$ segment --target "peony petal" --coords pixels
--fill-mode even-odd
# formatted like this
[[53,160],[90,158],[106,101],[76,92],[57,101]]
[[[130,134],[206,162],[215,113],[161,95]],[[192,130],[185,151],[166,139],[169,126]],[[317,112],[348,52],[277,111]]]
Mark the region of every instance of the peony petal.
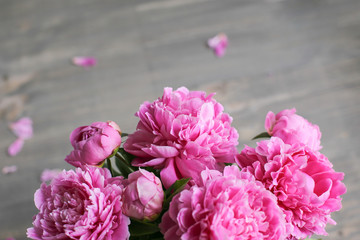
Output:
[[9,127],[17,137],[24,139],[30,139],[33,135],[33,130],[32,123],[33,125],[31,118],[27,117],[24,117],[15,122],[12,122]]
[[149,155],[153,157],[162,158],[166,158],[173,157],[178,155],[178,151],[176,148],[169,146],[159,146],[151,144],[150,148],[143,148],[142,150]]
[[140,158],[134,158],[131,163],[133,166],[137,166],[144,167],[153,166],[162,165],[165,160],[165,158],[156,158],[149,160],[144,159]]
[[24,140],[20,138],[17,139],[10,145],[8,149],[8,153],[10,156],[14,156],[18,154],[21,150],[24,144]]
[[95,58],[93,57],[92,57],[77,56],[72,58],[72,63],[75,65],[80,66],[85,68],[95,66],[97,62]]
[[2,173],[4,174],[8,174],[13,173],[17,171],[17,167],[16,165],[12,165],[10,166],[6,166],[2,168]]
[[274,124],[276,120],[275,119],[275,114],[273,112],[269,111],[266,116],[265,121],[265,128],[267,132],[271,135],[272,129]]
[[177,175],[175,167],[174,159],[172,158],[171,158],[167,160],[165,168],[162,169],[160,173],[160,176],[164,186],[165,186],[166,189],[170,187],[175,181],[180,179],[179,175],[178,177]]
[[222,33],[221,33],[217,35],[209,39],[208,38],[207,44],[209,48],[213,49],[215,54],[217,57],[221,57],[225,55],[225,53],[228,43],[228,39],[226,35]]

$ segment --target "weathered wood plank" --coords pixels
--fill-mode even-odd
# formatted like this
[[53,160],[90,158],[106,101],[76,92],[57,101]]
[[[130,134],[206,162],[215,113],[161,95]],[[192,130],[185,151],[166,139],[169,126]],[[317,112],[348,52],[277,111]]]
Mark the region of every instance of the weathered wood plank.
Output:
[[[6,155],[6,148],[15,139],[7,128],[7,120],[3,117],[0,121],[0,167],[15,164],[19,167],[18,172],[9,176],[0,175],[0,239],[13,236],[18,240],[25,239],[25,229],[31,226],[31,218],[36,212],[33,202],[33,194],[40,184],[39,175],[44,168],[70,168],[63,160],[70,150],[68,135],[74,127],[96,121],[115,120],[125,132],[133,131],[137,121],[133,115],[143,101],[158,98],[166,85],[175,88],[184,85],[191,89],[217,93],[216,98],[234,118],[234,125],[239,131],[241,144],[255,145],[249,140],[263,129],[264,118],[268,110],[276,112],[285,108],[296,107],[299,113],[320,126],[323,134],[322,142],[323,152],[333,163],[336,170],[345,172],[348,191],[343,200],[343,210],[332,215],[339,225],[327,227],[330,235],[323,239],[358,239],[360,220],[359,194],[360,170],[359,156],[360,130],[359,126],[360,108],[360,43],[359,39],[360,19],[360,1],[354,0],[282,0],[232,0],[216,1],[212,0],[122,1],[109,0],[101,1],[92,0],[70,1],[42,0],[12,1],[0,0],[0,75],[14,76],[29,73],[33,78],[12,92],[1,92],[0,101],[9,96],[24,96],[22,115],[33,117],[35,136],[26,142],[23,150],[18,156],[11,158]],[[226,56],[219,60],[204,46],[205,40],[219,32],[224,32],[229,35],[230,44]],[[86,70],[72,66],[69,60],[76,55],[90,55],[98,57],[98,66]]]

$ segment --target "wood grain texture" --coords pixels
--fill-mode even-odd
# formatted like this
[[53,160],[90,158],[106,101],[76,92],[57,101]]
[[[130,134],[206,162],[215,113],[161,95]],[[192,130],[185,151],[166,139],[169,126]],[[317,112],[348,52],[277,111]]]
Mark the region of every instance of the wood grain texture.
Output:
[[[31,117],[34,122],[34,137],[25,143],[23,151],[13,159],[6,155],[6,148],[15,138],[7,128],[8,121],[3,117],[0,121],[0,168],[7,165],[18,165],[18,172],[11,175],[0,175],[0,240],[12,236],[19,240],[26,239],[26,228],[31,226],[31,220],[36,211],[33,201],[33,194],[40,184],[40,174],[44,168],[70,168],[63,160],[71,149],[68,139],[71,130],[78,126],[97,121],[115,120],[125,132],[132,132],[135,128],[137,120],[133,115],[144,100],[153,100],[162,95],[162,89],[166,86],[177,87],[186,86],[190,89],[218,93],[215,97],[233,117],[235,126],[239,132],[239,151],[245,143],[254,146],[250,139],[263,130],[264,117],[269,110],[277,112],[285,108],[296,107],[299,114],[320,126],[322,133],[322,152],[333,162],[335,170],[345,172],[345,181],[348,191],[343,200],[343,209],[332,216],[339,224],[327,228],[329,236],[322,239],[340,239],[355,240],[360,238],[360,159],[360,13],[360,0],[190,0],[146,1],[88,0],[68,1],[46,0],[0,0],[0,76],[32,75],[32,79],[11,92],[1,92],[0,101],[6,97],[17,96],[26,96],[21,115]],[[205,40],[220,32],[226,32],[230,42],[226,56],[218,60],[205,45]],[[84,69],[70,65],[70,58],[78,55],[89,55],[98,57],[98,65],[90,69]]]

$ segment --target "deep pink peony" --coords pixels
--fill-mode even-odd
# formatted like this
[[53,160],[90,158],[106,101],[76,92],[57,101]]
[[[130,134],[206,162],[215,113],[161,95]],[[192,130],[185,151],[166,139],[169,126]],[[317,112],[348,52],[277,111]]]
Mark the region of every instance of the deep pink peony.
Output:
[[265,128],[270,135],[281,138],[285,143],[290,144],[302,143],[306,145],[310,148],[314,150],[320,150],[321,148],[320,143],[321,133],[318,126],[309,122],[301,116],[296,114],[296,109],[295,108],[291,109],[286,109],[276,114],[270,111],[267,115],[265,121]]
[[279,205],[284,211],[288,223],[292,224],[293,229],[291,235],[299,239],[305,238],[314,234],[323,235],[327,235],[325,228],[327,223],[335,224],[335,221],[331,219],[330,213],[341,209],[341,200],[340,196],[346,192],[345,186],[342,182],[344,174],[340,172],[335,172],[329,160],[323,155],[301,144],[289,145],[284,143],[280,138],[273,137],[269,140],[261,141],[255,149],[247,146],[243,150],[237,157],[237,162],[243,169],[243,171],[249,172],[255,176],[255,178],[263,183],[265,187],[275,194],[278,199]]
[[123,192],[123,213],[128,216],[136,219],[143,220],[152,220],[156,219],[162,210],[162,206],[164,198],[164,193],[160,179],[154,175],[154,174],[143,169],[139,169],[139,170],[128,175],[128,179],[124,180],[124,184],[125,188]]
[[112,121],[107,122],[95,122],[88,126],[82,126],[77,128],[71,133],[70,138],[71,143],[74,149],[64,160],[75,167],[80,167],[83,165],[92,165],[94,166],[101,165],[105,159],[112,155],[114,151],[120,146],[121,140],[120,129],[117,124]]
[[216,170],[205,170],[201,172],[201,181],[198,186],[194,185],[188,190],[184,190],[175,196],[171,202],[169,210],[165,213],[159,226],[166,240],[180,239],[185,240],[193,239],[232,240],[246,240],[250,239],[257,240],[261,239],[272,240],[279,240],[284,239],[288,236],[284,214],[277,204],[276,197],[259,182],[255,181],[252,175],[248,173],[241,172],[237,166],[225,167],[223,174]]
[[61,239],[65,240],[76,239],[97,240],[128,239],[129,235],[128,225],[130,224],[129,218],[122,214],[122,203],[121,198],[123,187],[121,184],[122,178],[118,177],[111,178],[110,170],[93,167],[87,167],[85,171],[78,167],[75,171],[63,171],[60,175],[53,179],[50,185],[42,184],[40,189],[35,192],[35,205],[40,211],[33,219],[33,227],[27,230],[27,236],[32,239],[36,239],[41,240],[45,239],[50,240]]
[[197,181],[199,178],[199,172],[205,168],[212,169],[222,169],[224,166],[224,162],[234,162],[234,158],[236,154],[236,146],[238,143],[238,133],[231,125],[232,119],[229,115],[223,112],[223,106],[212,98],[214,94],[207,96],[205,92],[197,91],[189,91],[186,87],[182,87],[174,91],[170,88],[165,88],[163,96],[152,103],[146,102],[140,106],[140,110],[136,114],[140,119],[137,127],[137,131],[129,136],[124,146],[126,151],[138,157],[133,161],[133,165],[142,167],[151,166],[157,169],[161,169],[161,179],[166,188],[179,179],[186,177],[190,177]]

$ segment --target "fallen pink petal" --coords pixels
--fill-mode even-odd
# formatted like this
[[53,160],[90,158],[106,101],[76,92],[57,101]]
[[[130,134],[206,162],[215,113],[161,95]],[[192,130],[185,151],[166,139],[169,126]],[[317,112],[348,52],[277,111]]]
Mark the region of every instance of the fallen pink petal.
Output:
[[72,59],[72,63],[75,65],[83,67],[90,67],[95,66],[97,62],[95,58],[94,57],[90,57],[76,56],[78,57],[73,57]]
[[222,57],[225,55],[226,49],[228,45],[228,36],[223,33],[221,33],[217,35],[209,39],[208,38],[207,44],[209,48],[213,49],[214,53],[217,57]]
[[21,150],[24,144],[24,140],[20,138],[17,139],[10,145],[8,149],[8,153],[10,156],[14,156],[18,154]]
[[[2,173],[4,174],[8,174],[13,173],[17,171],[17,167],[16,165],[12,165],[10,166],[6,166],[2,168]],[[12,238],[7,238],[10,239],[14,239]]]
[[62,171],[61,169],[44,169],[42,173],[40,178],[42,182],[50,181],[59,175]]
[[22,140],[30,139],[33,135],[33,123],[30,117],[23,117],[17,121],[10,123],[10,125],[9,126],[13,133],[19,138],[24,139]]

